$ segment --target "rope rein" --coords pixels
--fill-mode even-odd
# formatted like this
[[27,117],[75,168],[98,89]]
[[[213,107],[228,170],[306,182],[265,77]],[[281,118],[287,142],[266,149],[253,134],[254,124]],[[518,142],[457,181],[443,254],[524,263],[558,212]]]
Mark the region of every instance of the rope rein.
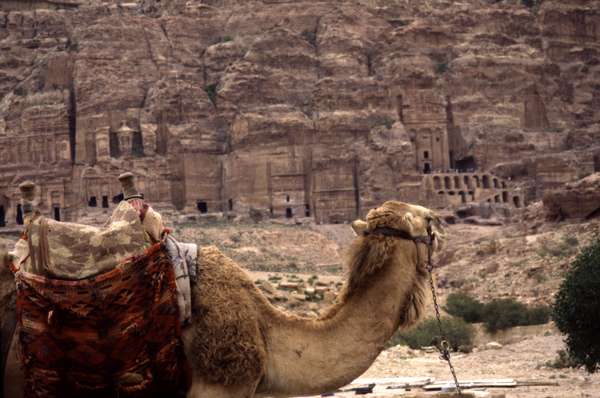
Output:
[[435,239],[435,235],[432,231],[431,223],[431,219],[428,217],[427,231],[429,243],[427,245],[427,269],[429,277],[430,288],[431,288],[434,307],[439,330],[440,336],[440,341],[438,349],[440,353],[440,358],[446,361],[448,365],[453,378],[456,390],[459,396],[462,394],[455,370],[451,360],[451,356],[449,348],[449,344],[446,338],[441,321],[440,311],[433,279],[433,263],[432,259],[433,243]]

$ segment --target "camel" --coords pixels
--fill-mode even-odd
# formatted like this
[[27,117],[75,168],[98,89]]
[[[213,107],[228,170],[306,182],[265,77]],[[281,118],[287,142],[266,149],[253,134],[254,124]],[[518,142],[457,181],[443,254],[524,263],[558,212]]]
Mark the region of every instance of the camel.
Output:
[[[401,237],[376,233],[382,230],[400,231],[413,237],[427,236],[427,224],[431,225],[436,237],[431,247],[435,251],[439,251],[444,239],[442,223],[434,212],[424,207],[390,200],[367,214],[366,221],[358,220],[351,225],[357,235],[349,250],[347,262],[348,275],[343,288],[335,303],[317,318],[302,317],[285,312],[273,306],[260,291],[242,268],[214,247],[200,248],[198,258],[198,280],[193,289],[193,323],[183,331],[186,354],[193,371],[193,381],[188,398],[242,398],[308,396],[335,390],[349,383],[363,373],[372,364],[396,330],[414,324],[422,314],[426,299],[427,285],[426,261],[428,248],[426,244]],[[10,355],[6,372],[6,398],[20,397],[18,380],[22,380],[13,350]]]

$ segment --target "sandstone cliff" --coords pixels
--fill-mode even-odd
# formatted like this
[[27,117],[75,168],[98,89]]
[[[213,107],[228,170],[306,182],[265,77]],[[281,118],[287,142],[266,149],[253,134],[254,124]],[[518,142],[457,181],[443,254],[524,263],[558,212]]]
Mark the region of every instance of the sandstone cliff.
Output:
[[[517,205],[542,196],[544,191],[600,170],[600,1],[546,1],[530,9],[519,2],[378,0],[326,1],[147,0],[141,1],[35,0],[0,2],[0,221],[11,224],[17,215],[15,184],[26,177],[40,182],[39,201],[56,216],[73,219],[85,205],[110,207],[119,189],[113,176],[128,168],[136,171],[147,199],[162,205],[186,210],[247,212],[251,207],[278,216],[312,216],[323,222],[347,221],[383,200],[394,198],[441,206],[469,201],[497,201]],[[501,181],[497,186],[481,184],[488,170]],[[424,178],[424,173],[450,179],[448,186]],[[448,175],[458,171],[471,174],[453,181]]]

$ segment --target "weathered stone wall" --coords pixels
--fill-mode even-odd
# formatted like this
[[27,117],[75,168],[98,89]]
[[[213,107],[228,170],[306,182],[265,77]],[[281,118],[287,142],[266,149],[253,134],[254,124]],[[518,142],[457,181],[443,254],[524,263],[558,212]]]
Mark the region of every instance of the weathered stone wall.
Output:
[[[159,205],[190,211],[230,211],[244,213],[254,209],[280,217],[309,215],[324,223],[348,220],[389,198],[440,206],[462,202],[459,189],[452,195],[431,189],[422,174],[454,175],[454,170],[481,175],[490,168],[510,185],[507,201],[539,199],[545,190],[595,171],[594,150],[600,143],[600,17],[598,1],[570,3],[546,0],[538,11],[518,5],[471,0],[466,2],[374,1],[164,1],[31,1],[26,2],[0,1],[0,195],[6,221],[16,220],[15,185],[30,177],[42,185],[41,206],[50,213],[59,205],[62,217],[75,217],[90,204],[111,206],[120,189],[114,178],[127,169],[137,173],[146,198]],[[503,189],[486,194],[463,189],[467,200],[503,200]],[[571,155],[584,147],[590,156]]]

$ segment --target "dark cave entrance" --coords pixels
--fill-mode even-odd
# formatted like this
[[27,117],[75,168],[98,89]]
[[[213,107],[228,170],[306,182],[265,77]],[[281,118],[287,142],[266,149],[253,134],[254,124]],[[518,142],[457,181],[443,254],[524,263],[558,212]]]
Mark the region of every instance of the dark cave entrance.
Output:
[[475,171],[477,167],[475,159],[473,156],[467,156],[467,157],[460,159],[456,161],[455,168],[460,172],[470,172]]
[[206,214],[208,211],[208,207],[207,202],[203,201],[198,201],[197,203],[197,207],[198,211],[202,214]]

